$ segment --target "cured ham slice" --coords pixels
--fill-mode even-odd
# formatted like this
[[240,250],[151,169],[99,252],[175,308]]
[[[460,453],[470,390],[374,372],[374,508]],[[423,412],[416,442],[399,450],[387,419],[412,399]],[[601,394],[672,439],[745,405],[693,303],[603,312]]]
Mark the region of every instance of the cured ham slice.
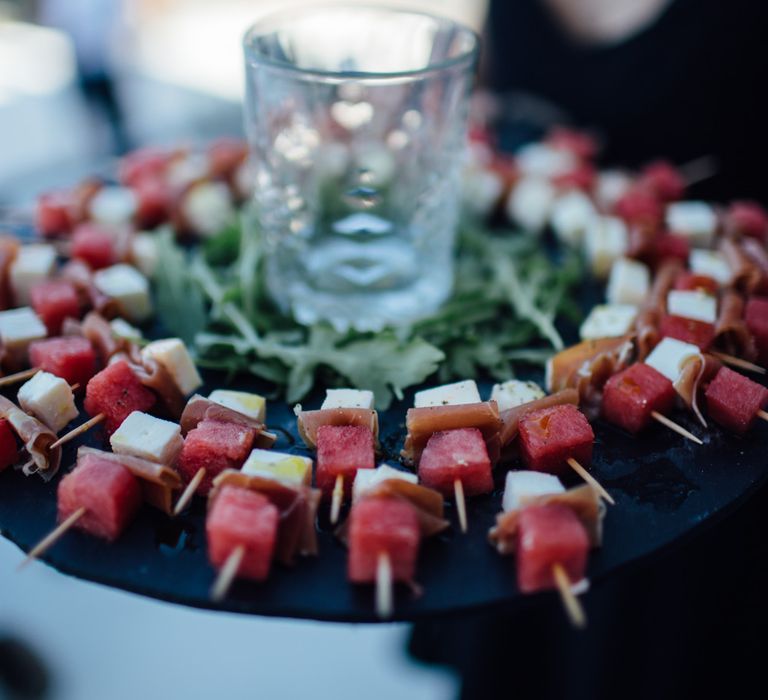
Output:
[[502,424],[495,400],[479,403],[412,408],[408,410],[406,417],[407,436],[401,453],[406,463],[413,465],[418,463],[430,438],[434,433],[458,429],[476,428],[480,431],[486,444],[486,448],[492,465],[498,460],[500,451],[499,435]]
[[32,462],[23,467],[24,475],[39,474],[43,480],[48,481],[57,473],[61,460],[61,447],[51,447],[57,440],[57,436],[40,421],[24,412],[15,404],[5,397],[0,396],[0,419],[6,419],[22,443]]
[[757,356],[757,350],[754,339],[745,318],[745,304],[743,298],[736,292],[732,290],[725,291],[720,300],[720,308],[718,318],[715,327],[715,335],[712,344],[724,352],[748,361],[754,361]]
[[579,395],[577,389],[569,388],[502,412],[501,416],[502,424],[500,439],[502,447],[506,447],[517,437],[520,419],[525,415],[534,411],[559,405],[569,404],[579,406]]
[[75,522],[74,527],[91,535],[112,541],[118,538],[133,519],[141,504],[141,490],[137,479],[123,466],[115,461],[107,460],[95,454],[84,454],[78,461],[75,469],[64,477],[58,485],[58,521],[62,522],[79,509],[84,507],[85,513]]

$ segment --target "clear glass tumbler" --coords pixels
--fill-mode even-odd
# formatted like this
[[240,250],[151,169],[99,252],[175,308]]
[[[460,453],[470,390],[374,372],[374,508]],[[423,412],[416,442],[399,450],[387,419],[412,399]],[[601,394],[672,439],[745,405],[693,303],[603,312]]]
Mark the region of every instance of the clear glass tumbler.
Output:
[[452,289],[454,244],[460,205],[460,174],[465,144],[468,104],[479,40],[471,30],[452,21],[408,11],[342,4],[288,10],[258,22],[245,35],[246,83],[245,123],[256,171],[255,200],[256,218],[265,242],[267,287],[279,306],[305,324],[328,319],[336,328],[378,329],[385,325],[404,325],[437,309]]

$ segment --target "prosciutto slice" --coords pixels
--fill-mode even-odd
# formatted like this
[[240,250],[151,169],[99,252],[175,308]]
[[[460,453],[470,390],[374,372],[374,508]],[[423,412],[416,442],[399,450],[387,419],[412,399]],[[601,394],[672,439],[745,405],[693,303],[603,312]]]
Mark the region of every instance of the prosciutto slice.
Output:
[[159,464],[135,457],[107,452],[93,448],[83,446],[78,449],[78,459],[89,454],[97,456],[103,460],[114,462],[121,465],[127,469],[139,480],[144,501],[157,508],[168,515],[173,515],[173,497],[175,492],[181,490],[183,484],[178,473],[167,465]]
[[492,401],[478,403],[457,405],[434,406],[408,409],[406,420],[407,434],[401,454],[407,464],[412,465],[417,464],[430,437],[437,432],[465,428],[478,428],[482,433],[492,465],[498,461],[501,447],[499,435],[502,425],[497,403]]
[[225,470],[214,479],[213,486],[209,499],[209,504],[213,502],[218,492],[225,484],[258,492],[265,496],[278,508],[279,516],[278,534],[275,549],[275,556],[281,563],[292,565],[298,555],[307,556],[317,555],[318,550],[315,523],[316,513],[321,497],[321,491],[306,486],[292,487],[278,481],[258,476],[244,474],[236,470]]
[[676,279],[683,269],[682,263],[678,260],[667,259],[660,265],[647,299],[639,311],[635,324],[635,332],[637,355],[639,361],[644,360],[659,341],[660,337],[659,327],[662,319],[666,312],[666,301],[668,293],[673,287]]
[[734,241],[726,238],[720,243],[720,251],[725,258],[732,272],[732,285],[747,294],[751,294],[760,287],[763,278],[763,274],[758,264],[746,253],[741,245]]
[[270,449],[278,439],[276,435],[266,430],[265,425],[259,421],[223,405],[217,403],[199,394],[194,394],[187,403],[181,415],[180,422],[182,436],[186,434],[204,420],[209,420],[227,423],[235,423],[254,429],[257,434],[253,446],[263,449]]
[[506,447],[517,437],[520,419],[527,414],[537,410],[565,404],[579,405],[579,392],[574,388],[567,388],[558,392],[507,410],[501,413],[502,426],[499,437],[502,448]]
[[[585,527],[591,547],[600,547],[602,540],[602,522],[605,515],[605,507],[602,503],[596,490],[589,485],[585,484],[557,494],[548,494],[531,498],[526,501],[525,506],[557,504],[564,505],[571,509]],[[488,536],[490,542],[501,555],[513,554],[516,548],[519,517],[521,509],[517,509],[501,513],[497,516],[496,523],[489,531]]]
[[746,324],[744,317],[745,302],[740,294],[733,290],[726,290],[720,300],[719,315],[716,324],[713,345],[724,352],[749,361],[757,359],[757,350],[754,339]]
[[695,415],[703,427],[709,427],[699,405],[699,399],[707,383],[715,376],[722,365],[721,361],[710,355],[702,354],[691,357],[684,363],[678,378],[674,383],[674,388],[685,404]]
[[307,411],[299,411],[297,415],[298,429],[300,436],[308,448],[316,450],[317,440],[317,431],[322,426],[361,426],[369,428],[373,434],[376,444],[378,444],[379,427],[378,415],[375,410],[359,408],[336,408],[330,409]]
[[15,404],[4,396],[0,396],[0,417],[8,421],[19,438],[23,443],[33,463],[23,467],[23,474],[28,475],[37,473],[47,482],[58,472],[61,460],[61,447],[51,448],[52,444],[58,440],[56,434],[35,418],[30,416]]

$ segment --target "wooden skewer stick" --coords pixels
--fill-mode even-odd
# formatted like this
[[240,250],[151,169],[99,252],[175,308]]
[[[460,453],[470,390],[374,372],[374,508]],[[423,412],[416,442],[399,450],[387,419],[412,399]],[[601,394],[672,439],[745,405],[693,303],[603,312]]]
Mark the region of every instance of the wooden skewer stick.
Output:
[[723,363],[749,371],[761,374],[766,374],[767,372],[766,368],[732,355],[716,351],[710,352],[710,354],[723,362]]
[[245,545],[238,545],[232,550],[218,574],[211,589],[211,599],[215,602],[219,602],[225,598],[230,588],[236,577],[245,553]]
[[47,535],[34,547],[29,552],[23,561],[19,565],[18,570],[22,570],[25,567],[33,560],[37,558],[43,554],[59,540],[86,512],[86,507],[80,507],[69,516],[51,532]]
[[335,525],[338,521],[344,494],[344,479],[343,474],[339,473],[336,478],[332,494],[332,500],[330,514],[330,522]]
[[759,418],[765,421],[768,421],[768,411],[764,410],[758,410],[757,415]]
[[454,479],[454,492],[460,526],[462,533],[466,533],[468,528],[467,519],[465,495],[464,496],[463,484],[460,479]]
[[0,377],[0,387],[2,387],[18,383],[29,379],[39,372],[39,368],[36,367],[18,372],[4,377]]
[[696,436],[675,422],[656,411],[652,411],[651,416],[658,422],[689,440],[699,445],[703,445],[703,442]]
[[176,502],[173,512],[173,516],[178,516],[187,506],[206,474],[206,468],[200,467],[188,484]]
[[615,501],[611,495],[607,491],[577,460],[571,457],[567,461],[568,465],[572,468],[588,483],[597,490],[601,497],[612,505],[615,505]]
[[586,615],[580,602],[571,589],[571,583],[567,574],[563,566],[559,563],[555,563],[552,567],[552,573],[564,607],[569,619],[573,626],[579,629],[585,628],[587,623]]
[[77,391],[80,387],[82,385],[78,382],[79,383],[75,383],[70,386],[70,390],[73,392]]
[[377,558],[376,581],[376,608],[377,616],[381,619],[387,619],[391,617],[393,612],[393,580],[391,562],[389,554],[384,551],[380,551]]
[[62,445],[68,442],[91,429],[94,426],[102,422],[106,417],[104,413],[99,413],[84,423],[62,436],[52,444],[49,449],[53,449]]

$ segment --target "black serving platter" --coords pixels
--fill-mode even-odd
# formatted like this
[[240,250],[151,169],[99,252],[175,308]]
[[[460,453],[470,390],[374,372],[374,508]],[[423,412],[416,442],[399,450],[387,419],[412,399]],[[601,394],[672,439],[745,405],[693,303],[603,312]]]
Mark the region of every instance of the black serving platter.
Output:
[[[146,506],[117,543],[110,544],[72,530],[42,557],[60,572],[154,598],[195,607],[262,615],[354,622],[376,621],[372,586],[351,586],[345,579],[346,549],[334,536],[323,509],[318,520],[320,556],[297,561],[293,568],[275,565],[267,582],[236,581],[225,600],[215,604],[208,596],[215,573],[206,560],[204,501],[197,499],[186,513],[174,519]],[[617,503],[607,511],[603,547],[591,553],[588,574],[594,584],[628,564],[679,543],[739,505],[765,482],[768,424],[761,422],[744,439],[729,435],[715,427],[705,430],[686,413],[677,412],[674,418],[705,441],[700,447],[657,425],[635,438],[601,421],[594,422],[596,442],[591,470],[614,497]],[[501,606],[514,607],[532,598],[521,596],[516,588],[514,559],[500,557],[488,543],[487,534],[500,508],[504,474],[514,463],[497,467],[495,493],[468,501],[469,533],[459,533],[453,504],[445,506],[453,527],[423,544],[417,574],[424,593],[418,597],[404,587],[397,587],[395,620],[409,620]],[[65,447],[61,473],[48,484],[10,469],[0,475],[0,532],[26,552],[54,527],[56,519],[56,488],[62,473],[72,467],[79,444],[104,447],[103,432],[98,428]],[[380,416],[383,459],[396,465],[405,433],[405,411],[412,405],[413,391]],[[279,400],[268,402],[268,425],[280,434],[277,450],[308,454],[297,435],[294,408]],[[254,378],[241,377],[234,381],[235,388],[264,392],[267,387]],[[206,371],[204,393],[226,384],[225,376]],[[583,290],[585,306],[595,302],[596,290],[587,284]],[[318,407],[323,395],[319,391],[303,402],[306,408]],[[541,381],[541,373],[531,372],[520,377]],[[576,485],[580,480],[574,474],[567,482]],[[487,394],[491,385],[480,383]]]

